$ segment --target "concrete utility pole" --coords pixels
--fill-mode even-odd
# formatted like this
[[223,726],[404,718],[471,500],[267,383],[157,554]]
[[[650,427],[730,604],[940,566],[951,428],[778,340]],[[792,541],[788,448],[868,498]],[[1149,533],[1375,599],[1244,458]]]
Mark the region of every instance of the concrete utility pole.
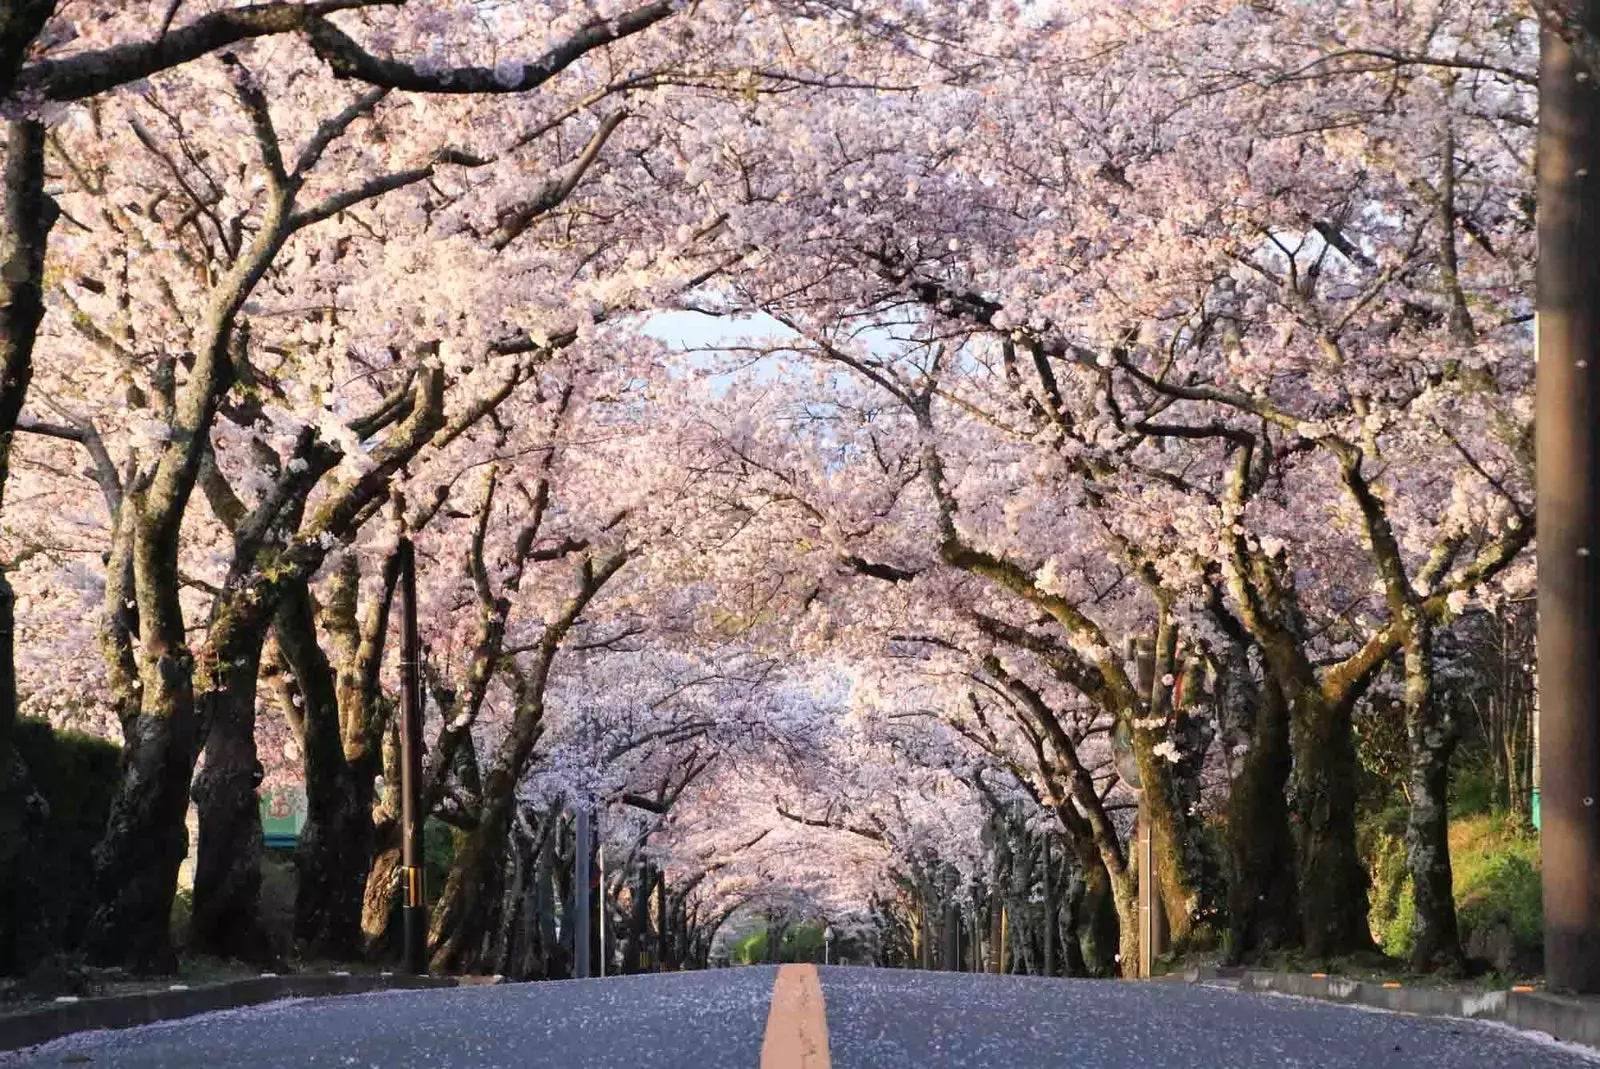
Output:
[[402,626],[400,773],[402,857],[405,897],[402,913],[403,954],[405,971],[415,974],[426,974],[427,907],[425,898],[423,820],[419,795],[422,780],[423,720],[414,546],[408,538],[399,543]]
[[586,804],[580,804],[576,811],[573,881],[574,885],[574,977],[581,979],[590,977],[591,947],[591,893],[592,836],[589,810]]
[[[1600,91],[1596,71],[1588,68],[1566,39],[1592,42],[1600,25],[1600,0],[1550,0],[1542,39],[1538,149],[1537,499],[1539,611],[1538,644],[1543,881],[1547,981],[1551,989],[1600,994],[1600,494],[1600,218]],[[1581,53],[1592,57],[1597,50],[1586,44]]]
[[598,974],[600,978],[606,978],[609,953],[607,948],[608,926],[608,912],[606,900],[606,872],[603,839],[599,830],[598,813],[596,819],[596,848],[598,875],[598,920],[600,955],[598,965]]

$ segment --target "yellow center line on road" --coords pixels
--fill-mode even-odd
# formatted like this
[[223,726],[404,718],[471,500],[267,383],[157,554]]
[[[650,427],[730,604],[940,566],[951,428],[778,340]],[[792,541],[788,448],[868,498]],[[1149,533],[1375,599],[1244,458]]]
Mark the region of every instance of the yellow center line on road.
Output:
[[816,967],[808,963],[779,966],[773,989],[761,1056],[761,1069],[831,1069],[825,1004]]

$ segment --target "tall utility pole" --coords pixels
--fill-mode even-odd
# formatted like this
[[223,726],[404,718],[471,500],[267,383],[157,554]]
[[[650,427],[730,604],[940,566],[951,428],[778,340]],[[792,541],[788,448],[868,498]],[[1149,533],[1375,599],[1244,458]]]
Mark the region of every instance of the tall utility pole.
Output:
[[608,911],[606,899],[606,872],[603,839],[599,827],[599,815],[597,811],[595,833],[598,876],[597,886],[598,912],[598,939],[600,950],[598,961],[598,978],[606,978],[609,953],[607,948],[608,926]]
[[665,869],[657,872],[655,889],[656,895],[656,912],[657,920],[655,950],[655,972],[665,972],[667,955],[670,948],[670,937],[668,931],[669,906],[668,902]]
[[592,836],[588,803],[580,803],[575,815],[574,879],[574,977],[581,979],[590,977],[591,943],[591,894]]
[[1548,0],[1541,45],[1540,104],[1538,145],[1537,500],[1539,611],[1538,644],[1543,880],[1547,982],[1552,989],[1600,994],[1600,494],[1600,238],[1600,72],[1589,69],[1568,42],[1600,30],[1600,0]]
[[402,856],[405,897],[402,913],[402,924],[405,970],[416,975],[427,972],[426,951],[427,919],[424,880],[423,816],[419,796],[422,778],[422,711],[420,677],[420,642],[418,628],[414,545],[404,537],[399,543],[402,626],[400,765]]

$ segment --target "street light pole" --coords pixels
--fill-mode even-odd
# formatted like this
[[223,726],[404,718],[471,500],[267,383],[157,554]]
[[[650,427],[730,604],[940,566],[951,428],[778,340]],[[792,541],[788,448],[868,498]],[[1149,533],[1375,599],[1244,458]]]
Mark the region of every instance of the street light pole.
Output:
[[402,858],[405,898],[402,910],[403,955],[406,972],[424,975],[427,971],[426,952],[427,918],[424,881],[423,818],[419,795],[422,776],[422,717],[420,677],[420,643],[418,627],[414,544],[406,537],[399,542],[402,625],[400,772]]
[[1592,41],[1600,23],[1600,0],[1541,4],[1547,19],[1542,33],[1538,148],[1537,383],[1538,685],[1541,832],[1547,981],[1551,989],[1600,994],[1600,495],[1600,410],[1596,404],[1600,383],[1600,128],[1600,73],[1585,66],[1595,48],[1573,49],[1568,39]]

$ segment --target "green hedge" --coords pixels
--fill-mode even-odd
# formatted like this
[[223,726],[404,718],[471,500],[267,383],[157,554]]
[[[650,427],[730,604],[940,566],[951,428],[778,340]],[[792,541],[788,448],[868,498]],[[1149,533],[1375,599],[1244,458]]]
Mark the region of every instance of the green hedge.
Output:
[[77,946],[92,911],[93,849],[102,837],[120,774],[120,748],[104,739],[72,731],[54,731],[47,722],[25,718],[17,723],[12,739],[36,791],[48,804],[48,815],[39,821],[37,813],[23,819],[19,854],[0,876],[0,974],[22,973],[50,954]]

